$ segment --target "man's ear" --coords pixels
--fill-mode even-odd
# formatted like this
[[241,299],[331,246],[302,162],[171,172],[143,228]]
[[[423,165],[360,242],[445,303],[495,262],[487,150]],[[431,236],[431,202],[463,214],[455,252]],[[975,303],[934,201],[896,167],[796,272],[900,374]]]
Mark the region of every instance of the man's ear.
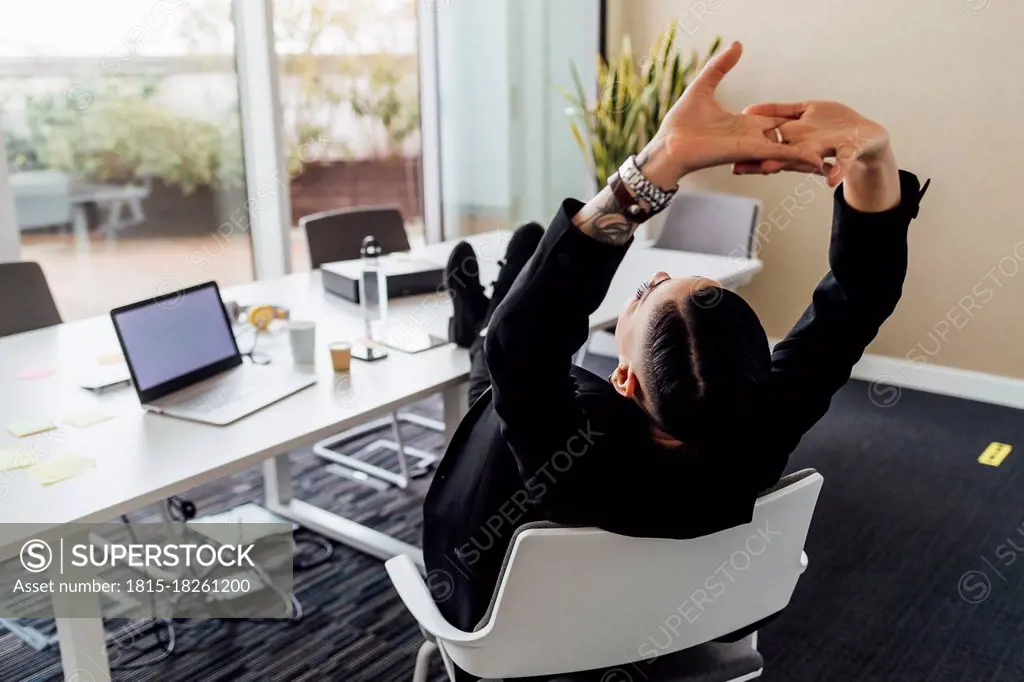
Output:
[[610,378],[612,384],[618,393],[624,397],[632,399],[636,392],[638,385],[637,377],[632,368],[627,365],[620,364],[614,371]]

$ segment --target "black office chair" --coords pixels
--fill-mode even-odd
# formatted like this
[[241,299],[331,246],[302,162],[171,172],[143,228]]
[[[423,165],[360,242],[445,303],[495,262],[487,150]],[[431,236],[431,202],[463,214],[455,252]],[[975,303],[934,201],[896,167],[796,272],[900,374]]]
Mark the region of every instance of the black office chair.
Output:
[[381,247],[384,254],[409,250],[410,246],[401,212],[395,207],[375,206],[328,210],[299,218],[299,226],[305,230],[313,270],[325,263],[359,258],[362,239],[368,235],[374,235]]
[[[425,474],[438,460],[438,456],[424,450],[404,445],[399,425],[407,423],[443,433],[445,428],[442,422],[410,413],[397,411],[384,418],[376,420],[313,444],[313,451],[317,456],[405,489],[411,479]],[[362,240],[369,235],[375,236],[384,254],[409,250],[410,246],[401,212],[394,207],[372,206],[325,211],[302,217],[298,223],[305,230],[312,267],[316,269],[325,263],[359,259]],[[366,449],[386,448],[396,452],[399,464],[399,473],[373,465],[355,457],[339,453],[334,449],[389,426],[391,426],[394,440],[381,439],[373,442]],[[416,458],[415,466],[409,467],[408,457]]]
[[44,274],[38,263],[32,262],[0,262],[0,337],[26,332],[62,323],[62,319],[56,306]]

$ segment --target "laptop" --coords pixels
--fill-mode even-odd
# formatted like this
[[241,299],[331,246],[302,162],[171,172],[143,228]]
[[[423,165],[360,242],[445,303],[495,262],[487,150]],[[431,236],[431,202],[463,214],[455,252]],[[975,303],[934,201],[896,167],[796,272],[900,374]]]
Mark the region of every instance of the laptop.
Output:
[[264,366],[244,364],[216,283],[209,282],[112,310],[111,317],[142,408],[153,412],[214,425],[226,425],[263,408],[315,383],[315,375],[310,371],[299,371],[290,361]]

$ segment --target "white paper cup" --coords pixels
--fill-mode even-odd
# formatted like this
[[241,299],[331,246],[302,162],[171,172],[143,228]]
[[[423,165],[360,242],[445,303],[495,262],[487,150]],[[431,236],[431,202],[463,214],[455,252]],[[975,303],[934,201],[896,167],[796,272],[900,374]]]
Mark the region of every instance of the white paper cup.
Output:
[[288,326],[291,349],[294,363],[298,365],[315,365],[315,338],[316,324],[311,321],[291,321]]

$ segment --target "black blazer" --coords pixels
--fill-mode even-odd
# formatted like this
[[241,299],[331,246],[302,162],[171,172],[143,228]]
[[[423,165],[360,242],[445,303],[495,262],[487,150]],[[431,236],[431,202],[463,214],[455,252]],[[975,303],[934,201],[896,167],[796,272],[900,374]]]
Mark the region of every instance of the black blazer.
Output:
[[772,355],[772,372],[765,402],[731,433],[723,433],[719,447],[685,454],[660,448],[650,439],[648,418],[636,404],[618,395],[608,381],[572,364],[572,356],[588,338],[588,318],[604,298],[626,248],[600,243],[576,229],[571,220],[583,205],[571,200],[564,202],[538,249],[491,320],[484,348],[493,387],[474,404],[458,428],[437,471],[425,501],[423,545],[428,584],[444,618],[459,628],[472,631],[487,609],[510,537],[520,524],[543,519],[565,524],[592,525],[627,536],[692,538],[751,521],[756,494],[777,482],[801,436],[827,412],[832,395],[848,381],[852,368],[898,302],[907,267],[907,229],[923,194],[916,176],[901,171],[902,203],[884,213],[864,214],[845,204],[841,186],[836,190],[829,261],[832,269],[815,289],[810,306]]

